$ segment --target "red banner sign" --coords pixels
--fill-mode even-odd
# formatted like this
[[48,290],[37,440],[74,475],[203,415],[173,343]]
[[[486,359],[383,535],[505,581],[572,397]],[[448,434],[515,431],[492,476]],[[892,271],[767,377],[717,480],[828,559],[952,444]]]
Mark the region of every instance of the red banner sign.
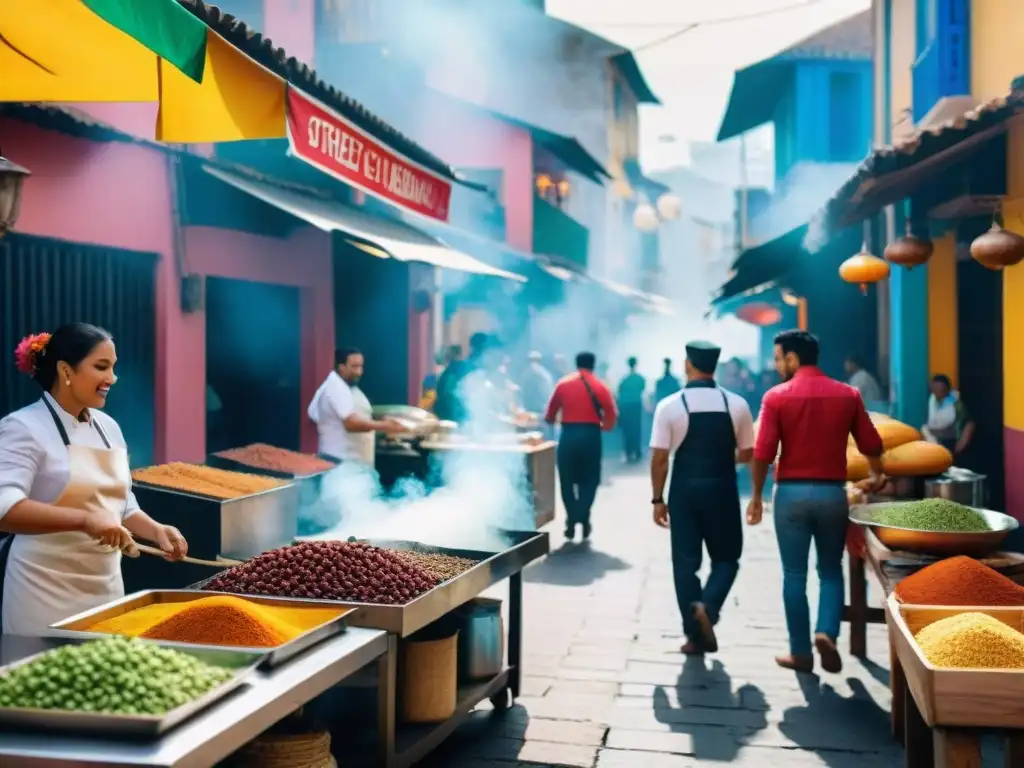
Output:
[[288,140],[292,154],[323,171],[399,207],[436,220],[447,221],[451,195],[451,183],[439,175],[416,164],[387,147],[339,115],[329,110],[299,91],[289,87],[287,109]]

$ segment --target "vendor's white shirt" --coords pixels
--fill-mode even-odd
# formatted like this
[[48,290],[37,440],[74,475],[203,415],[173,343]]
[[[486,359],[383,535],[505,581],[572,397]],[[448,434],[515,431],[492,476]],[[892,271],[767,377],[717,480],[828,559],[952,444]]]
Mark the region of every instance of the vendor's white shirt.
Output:
[[[50,503],[59,498],[69,479],[68,451],[49,411],[40,399],[0,420],[0,519],[14,506],[25,498],[43,503]],[[96,428],[90,423],[80,421],[70,415],[48,393],[43,396],[48,399],[66,429],[70,444],[99,448],[106,448]],[[112,447],[126,449],[124,437],[116,421],[101,411],[90,409],[90,413],[104,431]],[[140,509],[134,495],[129,491],[124,517]]]
[[[713,412],[725,412],[726,406],[721,395],[724,391],[728,404],[728,409],[733,425],[738,450],[753,449],[755,440],[752,415],[748,404],[741,396],[720,388],[696,387],[684,390],[689,411],[694,413]],[[650,444],[650,448],[668,450],[673,454],[682,444],[687,434],[690,420],[680,391],[660,401],[655,408]]]
[[367,419],[372,418],[372,407],[365,395],[359,388],[350,386],[336,371],[331,371],[314,396],[307,411],[310,419],[317,425],[319,438],[319,453],[343,460],[358,460],[372,465],[375,435],[371,432],[350,433],[343,422],[354,413]]

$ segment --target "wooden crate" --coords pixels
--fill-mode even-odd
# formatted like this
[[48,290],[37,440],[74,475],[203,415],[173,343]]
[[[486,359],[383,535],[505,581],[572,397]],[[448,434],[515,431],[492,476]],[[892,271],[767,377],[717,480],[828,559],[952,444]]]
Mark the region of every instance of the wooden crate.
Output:
[[914,638],[917,632],[935,621],[966,612],[984,613],[1019,631],[1024,631],[1024,607],[915,606],[902,604],[892,594],[886,604],[886,618],[891,638],[905,675],[908,686],[927,726],[1024,729],[1024,670],[947,669],[934,667],[925,657]]

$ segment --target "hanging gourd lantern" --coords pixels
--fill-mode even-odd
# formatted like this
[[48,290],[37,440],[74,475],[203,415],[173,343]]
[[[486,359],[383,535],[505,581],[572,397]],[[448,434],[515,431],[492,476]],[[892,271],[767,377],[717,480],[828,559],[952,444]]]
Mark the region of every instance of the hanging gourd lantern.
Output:
[[972,257],[983,266],[994,271],[999,271],[1006,267],[1014,266],[1024,260],[1024,238],[1017,234],[1002,227],[994,221],[991,229],[977,238],[971,243],[970,250]]
[[657,230],[659,225],[659,220],[657,212],[654,207],[645,202],[638,204],[633,214],[633,222],[636,229],[644,233],[651,233]]
[[934,253],[934,245],[930,239],[920,238],[913,234],[909,219],[906,224],[906,235],[895,240],[886,247],[884,253],[885,260],[891,263],[911,269],[927,262]]
[[848,259],[840,265],[839,272],[840,278],[849,283],[859,284],[862,293],[866,295],[868,284],[876,283],[887,278],[890,274],[890,266],[888,262],[875,256],[868,251],[865,242],[862,246],[861,251]]
[[736,310],[736,314],[740,319],[753,325],[764,327],[774,325],[778,323],[782,320],[782,313],[777,307],[765,302],[754,302],[741,306]]
[[663,220],[667,221],[671,221],[679,219],[681,215],[681,199],[676,195],[672,193],[665,193],[658,198],[656,202],[656,206],[659,217]]

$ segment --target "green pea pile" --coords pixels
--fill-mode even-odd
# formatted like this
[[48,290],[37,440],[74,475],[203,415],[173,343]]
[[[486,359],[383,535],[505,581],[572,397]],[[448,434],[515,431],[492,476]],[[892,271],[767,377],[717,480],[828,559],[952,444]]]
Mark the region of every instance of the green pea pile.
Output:
[[67,645],[47,652],[33,661],[12,669],[0,676],[0,708],[29,708],[140,716],[162,715],[205,694],[233,676],[232,670],[207,664],[188,654],[132,639],[112,637],[77,645]]
[[889,505],[879,510],[873,516],[874,522],[889,526],[937,532],[983,532],[991,530],[986,518],[976,510],[949,500],[934,498]]

